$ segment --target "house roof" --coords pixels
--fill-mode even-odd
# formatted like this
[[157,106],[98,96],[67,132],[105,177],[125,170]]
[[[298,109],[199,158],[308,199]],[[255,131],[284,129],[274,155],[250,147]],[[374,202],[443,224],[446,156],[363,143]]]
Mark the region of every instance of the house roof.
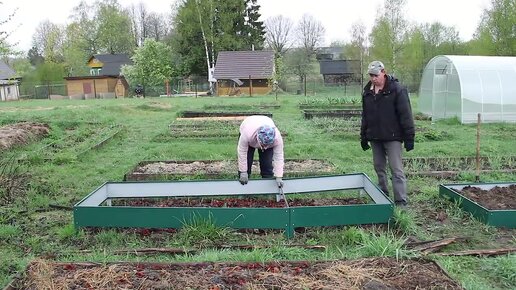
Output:
[[17,85],[18,83],[18,81],[16,80],[0,80],[0,86],[13,85]]
[[94,58],[103,64],[102,69],[99,75],[112,76],[117,76],[120,74],[121,66],[124,65],[131,65],[133,64],[131,60],[127,54],[99,54],[91,56],[87,63],[90,63]]
[[15,77],[16,73],[12,68],[7,65],[4,61],[0,60],[0,80],[6,80]]
[[318,60],[334,60],[339,59],[345,49],[342,47],[321,47],[317,49],[317,54],[316,56]]
[[242,79],[249,79],[250,75],[252,79],[262,79],[271,78],[274,73],[274,51],[263,50],[261,51],[222,51],[218,53],[218,55],[215,67],[214,74],[215,79],[231,79],[235,78]]

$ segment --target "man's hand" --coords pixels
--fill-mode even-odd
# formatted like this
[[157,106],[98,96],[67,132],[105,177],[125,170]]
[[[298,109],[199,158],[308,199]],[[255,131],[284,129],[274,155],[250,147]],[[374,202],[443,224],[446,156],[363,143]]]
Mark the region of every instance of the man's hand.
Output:
[[240,172],[239,180],[242,185],[243,185],[247,184],[249,179],[248,174],[247,172]]
[[283,178],[277,177],[276,178],[276,182],[279,188],[282,188],[284,184],[283,180],[281,179]]
[[361,146],[364,151],[368,150],[369,148],[370,150],[370,144],[369,146],[368,141],[364,140],[361,140]]
[[413,150],[414,148],[414,141],[412,140],[408,140],[404,141],[404,146],[407,152]]

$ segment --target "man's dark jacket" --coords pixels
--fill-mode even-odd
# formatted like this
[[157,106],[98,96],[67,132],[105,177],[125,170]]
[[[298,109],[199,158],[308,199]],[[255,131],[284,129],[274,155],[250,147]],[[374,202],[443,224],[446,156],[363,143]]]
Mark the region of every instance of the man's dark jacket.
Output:
[[386,75],[386,81],[383,89],[375,95],[370,81],[364,88],[364,92],[362,96],[362,104],[361,141],[414,141],[415,131],[410,102],[406,88],[404,88],[399,84],[398,80],[389,75]]

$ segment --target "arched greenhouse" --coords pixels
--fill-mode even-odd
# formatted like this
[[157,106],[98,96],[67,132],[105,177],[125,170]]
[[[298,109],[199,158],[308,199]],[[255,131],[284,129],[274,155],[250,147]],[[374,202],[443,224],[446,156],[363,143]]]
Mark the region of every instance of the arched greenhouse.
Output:
[[483,122],[516,122],[516,57],[482,56],[441,55],[431,59],[423,71],[419,94],[419,108],[421,112],[430,116],[435,120],[452,117],[456,117],[463,123],[475,123],[479,112]]

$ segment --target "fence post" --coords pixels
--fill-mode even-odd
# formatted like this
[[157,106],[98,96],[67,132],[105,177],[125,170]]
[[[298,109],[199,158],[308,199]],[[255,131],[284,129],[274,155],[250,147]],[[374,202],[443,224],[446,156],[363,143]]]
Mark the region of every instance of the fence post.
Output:
[[249,92],[251,98],[252,96],[252,82],[251,75],[249,75]]

